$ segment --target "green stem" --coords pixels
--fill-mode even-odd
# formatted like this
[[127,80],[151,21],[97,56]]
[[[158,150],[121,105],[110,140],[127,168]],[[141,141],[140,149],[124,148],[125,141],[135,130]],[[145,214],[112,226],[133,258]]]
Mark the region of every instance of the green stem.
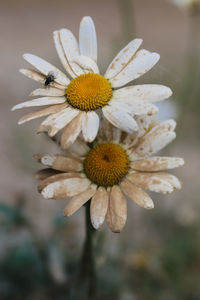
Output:
[[93,300],[97,299],[97,280],[95,266],[95,262],[93,248],[93,243],[95,231],[91,224],[90,217],[90,201],[88,201],[85,205],[86,234],[80,265],[80,274],[81,286],[82,284],[84,286],[84,290],[86,290],[87,298],[89,300]]

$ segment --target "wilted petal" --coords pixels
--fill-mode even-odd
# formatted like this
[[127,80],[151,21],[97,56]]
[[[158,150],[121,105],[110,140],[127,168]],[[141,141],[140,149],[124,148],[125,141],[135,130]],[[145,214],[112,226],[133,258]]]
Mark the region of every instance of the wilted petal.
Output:
[[63,128],[68,124],[78,115],[79,111],[71,108],[69,107],[67,107],[67,108],[55,114],[53,114],[48,117],[42,122],[40,127],[38,131],[39,132],[47,131],[49,136],[54,136],[57,132]]
[[84,141],[83,141],[79,138],[76,139],[76,140],[68,150],[69,151],[74,154],[78,156],[85,156],[90,150],[90,149]]
[[184,161],[182,158],[172,157],[151,157],[151,158],[134,161],[131,165],[131,166],[134,170],[143,171],[158,171],[176,168],[184,165]]
[[54,87],[48,86],[46,87],[41,87],[37,89],[32,92],[31,92],[30,96],[49,96],[53,97],[64,96],[65,94],[65,89],[59,89]]
[[118,74],[128,65],[129,61],[131,61],[135,55],[136,52],[142,43],[142,39],[135,39],[132,41],[120,51],[117,55],[113,60],[109,66],[105,74],[105,77],[109,79],[113,78],[114,77]]
[[133,117],[120,107],[110,106],[108,105],[102,108],[103,112],[104,115],[110,123],[112,123],[115,127],[120,128],[120,129],[129,133],[134,133],[138,128],[136,121],[133,118]]
[[103,224],[107,212],[108,206],[108,193],[105,189],[104,187],[99,187],[95,194],[94,195],[91,201],[90,210],[91,221],[94,228],[97,229]]
[[61,138],[61,145],[63,149],[68,149],[75,141],[79,135],[81,131],[82,125],[82,120],[83,114],[81,113],[79,113],[65,128],[63,131]]
[[67,104],[63,103],[64,104],[53,105],[49,107],[45,108],[42,109],[31,113],[29,113],[25,115],[19,119],[18,124],[20,125],[28,121],[41,117],[51,114],[55,114],[55,113],[59,112],[67,107]]
[[113,186],[110,193],[108,208],[107,216],[106,217],[109,228],[114,232],[117,232],[115,233],[121,232],[126,222],[127,216],[127,209],[126,200],[119,187],[120,186]]
[[124,180],[121,184],[122,189],[125,194],[132,200],[140,206],[146,209],[152,209],[154,206],[152,199],[140,188],[133,184],[129,181],[128,180]]
[[51,176],[58,174],[59,174],[59,172],[50,168],[45,168],[47,169],[42,169],[38,171],[35,173],[34,174],[34,178],[38,180],[42,180],[46,179]]
[[91,198],[92,198],[96,191],[96,187],[90,186],[86,189],[86,190],[77,195],[71,199],[67,205],[64,210],[64,216],[70,216],[75,212],[82,206]]
[[135,56],[133,56],[126,67],[119,73],[114,77],[110,79],[109,79],[111,83],[114,88],[123,86],[131,81],[136,79],[144,74],[150,70],[158,61],[160,57],[158,53],[152,53],[146,50],[142,49],[142,50],[138,51]]
[[44,83],[46,79],[46,76],[34,70],[30,69],[21,69],[18,71],[27,77],[41,83]]
[[95,28],[94,23],[91,17],[87,16],[81,20],[79,31],[79,41],[80,53],[91,58],[96,62],[97,60],[97,41],[96,32]]
[[43,106],[55,104],[58,104],[66,102],[66,101],[65,97],[43,97],[39,98],[28,101],[21,103],[18,104],[13,107],[12,106],[12,111],[23,108],[39,106]]

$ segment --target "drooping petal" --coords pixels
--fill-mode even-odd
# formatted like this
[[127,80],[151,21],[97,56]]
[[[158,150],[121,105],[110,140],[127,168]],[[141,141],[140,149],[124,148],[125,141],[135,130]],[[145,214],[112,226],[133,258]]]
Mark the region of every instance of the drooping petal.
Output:
[[95,194],[94,195],[91,201],[90,210],[91,222],[94,228],[97,229],[103,224],[107,212],[108,206],[108,193],[104,187],[99,187]]
[[23,58],[27,61],[43,74],[47,76],[47,75],[51,74],[54,76],[54,80],[60,84],[66,86],[70,83],[70,81],[65,74],[51,64],[39,57],[35,55],[26,53],[28,54],[23,54]]
[[93,21],[91,17],[87,16],[81,20],[79,31],[79,41],[80,53],[91,58],[96,62],[97,60],[97,40],[95,26]]
[[120,186],[113,186],[110,193],[108,209],[106,219],[109,227],[113,232],[117,233],[121,232],[121,231],[125,225],[127,217],[127,209],[126,200],[119,187]]
[[142,188],[149,190],[153,192],[162,193],[164,194],[173,192],[173,190],[174,190],[172,186],[168,181],[164,180],[160,174],[156,172],[154,173],[147,173],[139,172],[135,172],[127,175],[127,179],[133,183],[134,184]]
[[18,104],[13,107],[12,106],[12,111],[23,108],[38,106],[43,106],[47,105],[58,104],[66,102],[66,98],[64,97],[42,97],[40,98],[39,98],[23,102]]
[[117,55],[113,60],[109,66],[104,76],[108,79],[110,79],[114,77],[122,71],[129,63],[133,58],[134,57],[136,52],[142,43],[142,39],[135,39],[132,41],[120,51]]
[[96,191],[96,187],[92,186],[90,186],[84,191],[83,191],[71,199],[67,205],[66,206],[64,210],[64,216],[70,216],[74,213],[82,206],[91,198],[92,198]]
[[109,80],[114,88],[120,87],[136,79],[144,74],[150,70],[158,61],[160,57],[158,53],[152,53],[146,50],[142,49],[142,50],[138,51],[135,56],[133,56],[126,67],[119,73],[114,77],[110,79]]
[[86,155],[90,150],[90,148],[88,147],[86,143],[79,138],[76,139],[76,140],[71,146],[68,150],[70,152],[78,156],[82,156],[81,157]]
[[65,128],[63,131],[61,138],[61,145],[63,149],[68,149],[75,141],[79,135],[81,131],[82,125],[82,120],[83,114],[80,112]]
[[103,107],[102,111],[107,120],[115,126],[115,127],[120,128],[120,129],[129,133],[133,133],[138,130],[138,127],[136,122],[133,118],[133,117],[120,107],[112,106],[106,105],[108,106]]
[[50,168],[44,168],[46,169],[42,169],[38,171],[35,173],[34,174],[34,178],[38,180],[43,180],[49,178],[51,176],[55,176],[53,175],[59,174],[59,172]]
[[169,120],[161,123],[157,125],[145,135],[141,139],[139,143],[136,147],[132,148],[132,152],[134,156],[139,158],[146,157],[153,154],[154,153],[159,151],[162,149],[176,137],[174,130],[176,124],[174,120]]
[[154,206],[152,199],[140,188],[133,184],[129,181],[125,179],[121,184],[122,189],[125,194],[132,200],[140,206],[146,209],[152,209]]
[[64,103],[63,104],[53,105],[49,107],[45,108],[42,109],[34,112],[29,113],[25,115],[19,119],[18,124],[20,125],[31,120],[45,116],[50,114],[54,114],[59,112],[66,108],[68,104]]
[[176,168],[184,165],[184,161],[182,158],[172,157],[151,157],[151,158],[134,161],[131,165],[131,166],[134,170],[141,171],[149,172],[154,171],[158,171]]
[[73,158],[68,157],[61,155],[41,155],[39,156],[37,155],[36,159],[44,165],[52,168],[59,171],[70,172],[78,172],[82,170],[82,163],[79,161]]
[[[49,185],[53,183],[54,183],[65,180],[65,179],[76,178],[83,178],[82,174],[80,173],[73,172],[65,173],[59,173],[57,170],[57,174],[49,177],[43,180],[42,180],[38,186],[38,190],[41,194],[41,191]],[[35,154],[37,155],[34,155],[34,159],[36,160],[40,159],[36,157],[39,155]],[[40,157],[40,155],[38,156]]]
[[83,178],[68,178],[66,179],[60,180],[52,183],[46,186],[41,192],[42,196],[46,199],[64,199],[75,196],[84,191],[88,188],[89,184],[89,182],[87,179]]
[[49,86],[47,87],[41,87],[37,89],[32,92],[31,92],[30,96],[49,96],[53,97],[64,96],[65,94],[65,89],[60,89],[53,87]]
[[99,126],[99,118],[96,112],[92,111],[90,112],[88,112],[83,115],[82,124],[82,131],[84,139],[87,142],[92,142],[95,138],[98,132]]
[[73,120],[79,113],[79,111],[74,109],[70,107],[67,107],[67,108],[55,114],[53,114],[48,117],[42,122],[40,127],[38,131],[39,132],[47,131],[49,136],[54,136],[57,132],[63,128]]
[[138,85],[125,87],[114,91],[113,93],[113,97],[114,99],[118,99],[127,100],[125,99],[134,100],[147,101],[153,103],[169,98],[172,94],[172,93],[171,89],[165,86],[161,85],[148,84],[144,84],[142,85]]

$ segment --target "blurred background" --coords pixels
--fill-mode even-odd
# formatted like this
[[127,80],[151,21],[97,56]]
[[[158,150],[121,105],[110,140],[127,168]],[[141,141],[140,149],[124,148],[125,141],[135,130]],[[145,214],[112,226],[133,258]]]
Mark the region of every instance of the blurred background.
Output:
[[66,220],[61,216],[65,201],[43,200],[37,191],[37,183],[32,175],[40,166],[31,158],[34,153],[54,153],[58,150],[55,145],[44,136],[35,134],[41,120],[33,121],[18,127],[17,120],[24,114],[21,110],[11,114],[11,106],[28,99],[28,94],[39,85],[17,72],[19,68],[30,66],[22,59],[22,53],[29,52],[38,55],[62,69],[53,44],[52,31],[65,27],[71,30],[78,37],[79,22],[83,16],[90,15],[95,22],[98,39],[98,62],[102,73],[119,50],[135,37],[144,38],[143,48],[161,53],[161,60],[155,68],[134,83],[155,83],[170,86],[174,93],[171,99],[160,104],[160,119],[175,118],[178,122],[176,140],[164,150],[165,155],[185,157],[186,165],[174,172],[184,182],[183,189],[168,196],[152,195],[155,203],[155,210],[146,211],[129,201],[127,224],[121,234],[111,234],[105,224],[95,235],[95,255],[99,285],[99,299],[134,300],[200,300],[199,278],[200,274],[200,220],[199,181],[200,159],[199,155],[200,135],[200,14],[197,6],[183,9],[167,0],[64,0],[50,1],[0,0],[0,89],[1,93],[0,126],[1,141],[0,154],[1,163],[0,190],[0,300],[18,300],[87,299],[82,289],[75,296],[73,289],[85,234],[84,229],[84,208],[80,209],[76,214]]

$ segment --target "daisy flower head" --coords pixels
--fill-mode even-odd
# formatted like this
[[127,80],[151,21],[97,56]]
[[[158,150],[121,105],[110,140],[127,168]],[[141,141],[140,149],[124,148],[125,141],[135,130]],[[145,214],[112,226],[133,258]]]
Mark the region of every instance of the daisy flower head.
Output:
[[29,107],[38,106],[46,106],[46,107],[26,115],[19,120],[19,124],[23,123],[36,118],[47,116],[41,125],[38,131],[42,132],[46,131],[51,137],[55,135],[63,128],[61,139],[62,148],[66,149],[72,145],[80,134],[86,142],[92,142],[97,135],[99,128],[99,115],[103,114],[106,119],[116,127],[124,131],[132,134],[138,130],[138,124],[136,120],[136,116],[143,115],[154,115],[158,110],[154,103],[165,99],[171,96],[172,92],[168,87],[162,85],[148,84],[140,85],[124,86],[149,71],[159,60],[159,54],[150,52],[144,49],[138,50],[142,43],[142,39],[135,39],[122,49],[113,60],[105,72],[104,76],[100,75],[97,63],[97,41],[94,23],[90,17],[84,17],[80,23],[79,36],[79,43],[76,39],[72,32],[67,29],[61,29],[53,33],[54,40],[57,52],[66,74],[44,60],[32,54],[24,54],[24,59],[32,65],[37,70],[29,69],[23,69],[19,71],[24,75],[43,84],[40,88],[33,91],[30,96],[43,96],[39,98],[21,103],[13,107],[13,110]]
[[65,155],[35,155],[35,159],[47,167],[36,173],[36,178],[42,180],[37,188],[45,199],[70,199],[64,210],[64,216],[70,216],[91,199],[90,206],[91,223],[96,230],[103,224],[105,217],[110,228],[113,232],[120,232],[123,228],[126,222],[127,216],[127,208],[126,199],[129,198],[142,207],[146,209],[152,209],[154,206],[153,201],[144,189],[163,194],[170,193],[174,190],[181,188],[181,184],[178,178],[170,174],[162,171],[182,166],[184,162],[182,158],[154,156],[151,156],[163,148],[175,138],[175,123],[172,119],[161,123],[157,123],[150,117],[137,117],[137,121],[140,128],[137,134],[132,135],[124,132],[114,127],[104,118],[96,140],[93,144],[93,148],[89,148],[87,144],[82,140],[79,137],[74,144],[67,150]]

